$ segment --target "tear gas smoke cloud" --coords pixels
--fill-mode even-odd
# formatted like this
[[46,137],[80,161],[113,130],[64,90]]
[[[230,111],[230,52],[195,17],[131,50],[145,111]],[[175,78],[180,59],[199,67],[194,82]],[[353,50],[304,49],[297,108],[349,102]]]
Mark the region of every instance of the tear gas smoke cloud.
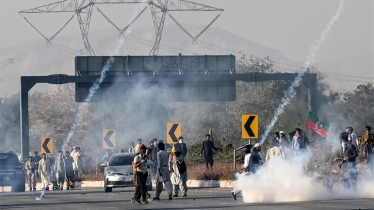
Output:
[[[102,67],[101,75],[94,83],[92,87],[89,89],[89,93],[87,97],[85,98],[84,102],[90,102],[92,98],[96,92],[100,87],[101,83],[102,83],[106,76],[106,73],[109,69],[115,60],[113,56],[111,56],[107,61],[103,68]],[[84,113],[87,109],[88,103],[84,103],[79,106],[76,118],[75,118],[65,141],[64,141],[61,149],[65,154],[65,149],[70,140],[79,124],[82,120],[82,117]],[[54,163],[50,172],[48,175],[47,179],[47,183],[49,183],[50,179],[54,174],[56,169],[56,167],[55,163]],[[122,45],[124,42],[123,38],[121,38],[117,48],[115,51],[117,55],[119,49]],[[35,199],[39,200],[43,197],[45,192],[45,188],[43,188],[43,189],[40,196]]]
[[288,89],[285,93],[282,99],[280,104],[276,110],[273,118],[268,126],[267,126],[265,131],[261,138],[260,144],[262,144],[266,139],[269,133],[273,128],[278,119],[279,115],[282,114],[285,108],[296,94],[296,92],[295,88],[299,86],[303,76],[314,60],[314,59],[320,48],[326,39],[327,34],[329,33],[331,29],[334,24],[339,18],[343,10],[344,2],[344,0],[340,0],[339,6],[336,13],[330,20],[327,25],[326,29],[322,32],[319,38],[311,47],[310,52],[307,56],[307,60],[306,61],[302,67],[301,72],[299,72],[297,76]]
[[[103,68],[102,67],[101,75],[94,83],[92,87],[89,89],[89,93],[87,97],[85,98],[84,103],[79,106],[77,115],[71,127],[66,139],[63,143],[62,147],[62,151],[65,152],[65,149],[70,140],[82,119],[83,115],[87,110],[88,104],[87,102],[91,102],[92,98],[96,92],[100,87],[101,83],[102,83],[106,76],[106,72],[108,71],[115,60],[113,56],[118,54],[119,50],[122,46],[124,42],[124,37],[121,37],[119,43],[114,51],[107,61]],[[52,169],[50,173],[47,178],[47,183],[49,183],[50,179],[54,173],[55,169],[56,171],[56,166],[57,165],[53,164]],[[37,200],[41,200],[41,199],[44,195],[45,191],[44,187],[43,189],[40,196],[35,199]],[[131,30],[127,30],[126,33],[127,34],[131,32]]]
[[[346,192],[342,191],[342,181],[337,181],[333,188],[334,192],[330,192],[324,187],[322,182],[316,179],[324,176],[316,172],[308,176],[304,172],[305,161],[311,157],[309,154],[302,157],[297,157],[291,160],[285,160],[281,158],[274,158],[267,162],[259,169],[255,175],[246,176],[242,174],[236,174],[237,180],[235,184],[237,191],[241,191],[243,197],[243,201],[247,203],[258,202],[289,202],[313,200],[343,199],[350,198],[374,198],[374,182],[367,173],[363,172],[359,174],[358,192],[354,192],[350,191]],[[334,169],[339,170],[335,163]],[[331,178],[325,176],[326,179]]]
[[[275,202],[298,201],[341,198],[359,198],[363,197],[370,198],[374,198],[374,193],[372,190],[374,186],[374,181],[367,176],[365,172],[359,174],[359,192],[330,193],[324,188],[323,183],[315,181],[321,174],[316,173],[307,175],[305,171],[306,169],[306,161],[314,158],[321,157],[317,150],[302,156],[298,156],[291,159],[286,160],[279,158],[274,158],[267,162],[258,170],[256,174],[252,174],[248,176],[237,174],[237,180],[235,186],[236,191],[242,192],[244,202]],[[328,33],[337,19],[338,19],[343,9],[344,1],[341,0],[337,12],[331,19],[328,24],[326,29],[322,32],[321,36],[311,48],[311,51],[301,71],[297,76],[295,80],[286,92],[280,104],[275,113],[274,117],[262,136],[260,143],[264,142],[268,134],[273,127],[279,116],[283,111],[285,107],[296,94],[295,88],[298,87],[304,74],[310,65],[319,49],[325,40]],[[338,145],[335,140],[334,136],[330,136],[326,141],[332,145]],[[331,153],[337,148],[332,147]],[[333,126],[332,129],[340,130]],[[332,177],[324,177],[329,180]]]

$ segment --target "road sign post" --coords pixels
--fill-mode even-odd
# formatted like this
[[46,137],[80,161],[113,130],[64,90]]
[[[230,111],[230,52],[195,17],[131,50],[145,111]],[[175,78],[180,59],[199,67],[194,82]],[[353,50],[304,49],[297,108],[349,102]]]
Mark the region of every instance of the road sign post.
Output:
[[53,154],[53,138],[51,137],[41,137],[41,153],[49,154]]
[[177,144],[178,142],[178,136],[179,138],[182,134],[182,127],[181,123],[175,122],[169,122],[171,123],[167,123],[167,130],[166,128],[167,135],[166,133],[167,139],[167,143],[170,144]]
[[258,138],[258,115],[256,114],[246,114],[242,115],[242,138],[245,139],[254,138]]
[[116,146],[116,131],[114,130],[103,130],[103,148],[115,148]]

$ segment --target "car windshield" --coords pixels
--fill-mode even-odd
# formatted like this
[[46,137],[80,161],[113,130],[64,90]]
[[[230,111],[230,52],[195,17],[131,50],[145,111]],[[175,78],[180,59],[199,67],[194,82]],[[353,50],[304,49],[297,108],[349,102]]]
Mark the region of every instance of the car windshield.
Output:
[[18,165],[20,164],[17,156],[13,154],[6,154],[2,153],[1,155],[0,153],[0,167],[19,166]]
[[109,166],[113,166],[128,165],[132,165],[132,161],[135,159],[131,156],[113,156],[111,160],[110,161]]

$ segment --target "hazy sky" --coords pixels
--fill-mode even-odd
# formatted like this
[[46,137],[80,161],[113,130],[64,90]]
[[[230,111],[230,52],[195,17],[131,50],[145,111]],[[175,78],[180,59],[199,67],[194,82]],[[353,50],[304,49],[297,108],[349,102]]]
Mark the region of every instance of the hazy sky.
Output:
[[[221,8],[225,10],[212,26],[229,31],[232,33],[271,48],[278,50],[291,60],[302,63],[305,59],[310,47],[325,28],[328,20],[335,14],[340,0],[211,0],[196,0],[196,2]],[[347,83],[351,90],[360,82],[373,82],[374,78],[374,0],[346,0],[343,13],[332,29],[332,30],[317,56],[313,65],[317,66],[321,71],[329,74],[331,84],[336,88],[347,89]],[[53,2],[53,0],[0,0],[0,48],[11,46],[38,38],[42,39],[21,17],[17,12]],[[35,21],[35,25],[48,35],[54,34],[49,29],[59,28],[71,15],[61,14],[45,14],[37,17],[27,16],[30,21]],[[215,17],[216,13],[205,12],[193,17],[188,14],[174,14],[180,22],[198,25],[205,24]],[[149,8],[133,27],[154,29]],[[111,27],[101,16],[100,20],[96,14],[92,21],[91,31]],[[76,34],[77,39],[80,39],[79,30],[76,17],[61,34]],[[121,19],[124,13],[117,12],[109,6],[106,11],[113,11],[110,17]],[[173,24],[170,19],[166,20],[166,25]],[[1,61],[9,59],[1,57]],[[348,80],[358,81],[353,82]]]

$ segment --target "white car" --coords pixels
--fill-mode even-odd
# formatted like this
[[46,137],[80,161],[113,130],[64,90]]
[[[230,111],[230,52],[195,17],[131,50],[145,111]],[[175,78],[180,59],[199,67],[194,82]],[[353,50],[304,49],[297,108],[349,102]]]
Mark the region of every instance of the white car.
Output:
[[[112,188],[125,187],[130,187],[134,186],[134,176],[132,168],[132,163],[134,159],[135,153],[114,153],[107,164],[101,164],[100,167],[105,167],[104,174],[104,192],[112,192]],[[152,184],[150,170],[148,170],[147,188],[148,192],[152,190]],[[152,165],[153,163],[149,161],[146,165]]]

